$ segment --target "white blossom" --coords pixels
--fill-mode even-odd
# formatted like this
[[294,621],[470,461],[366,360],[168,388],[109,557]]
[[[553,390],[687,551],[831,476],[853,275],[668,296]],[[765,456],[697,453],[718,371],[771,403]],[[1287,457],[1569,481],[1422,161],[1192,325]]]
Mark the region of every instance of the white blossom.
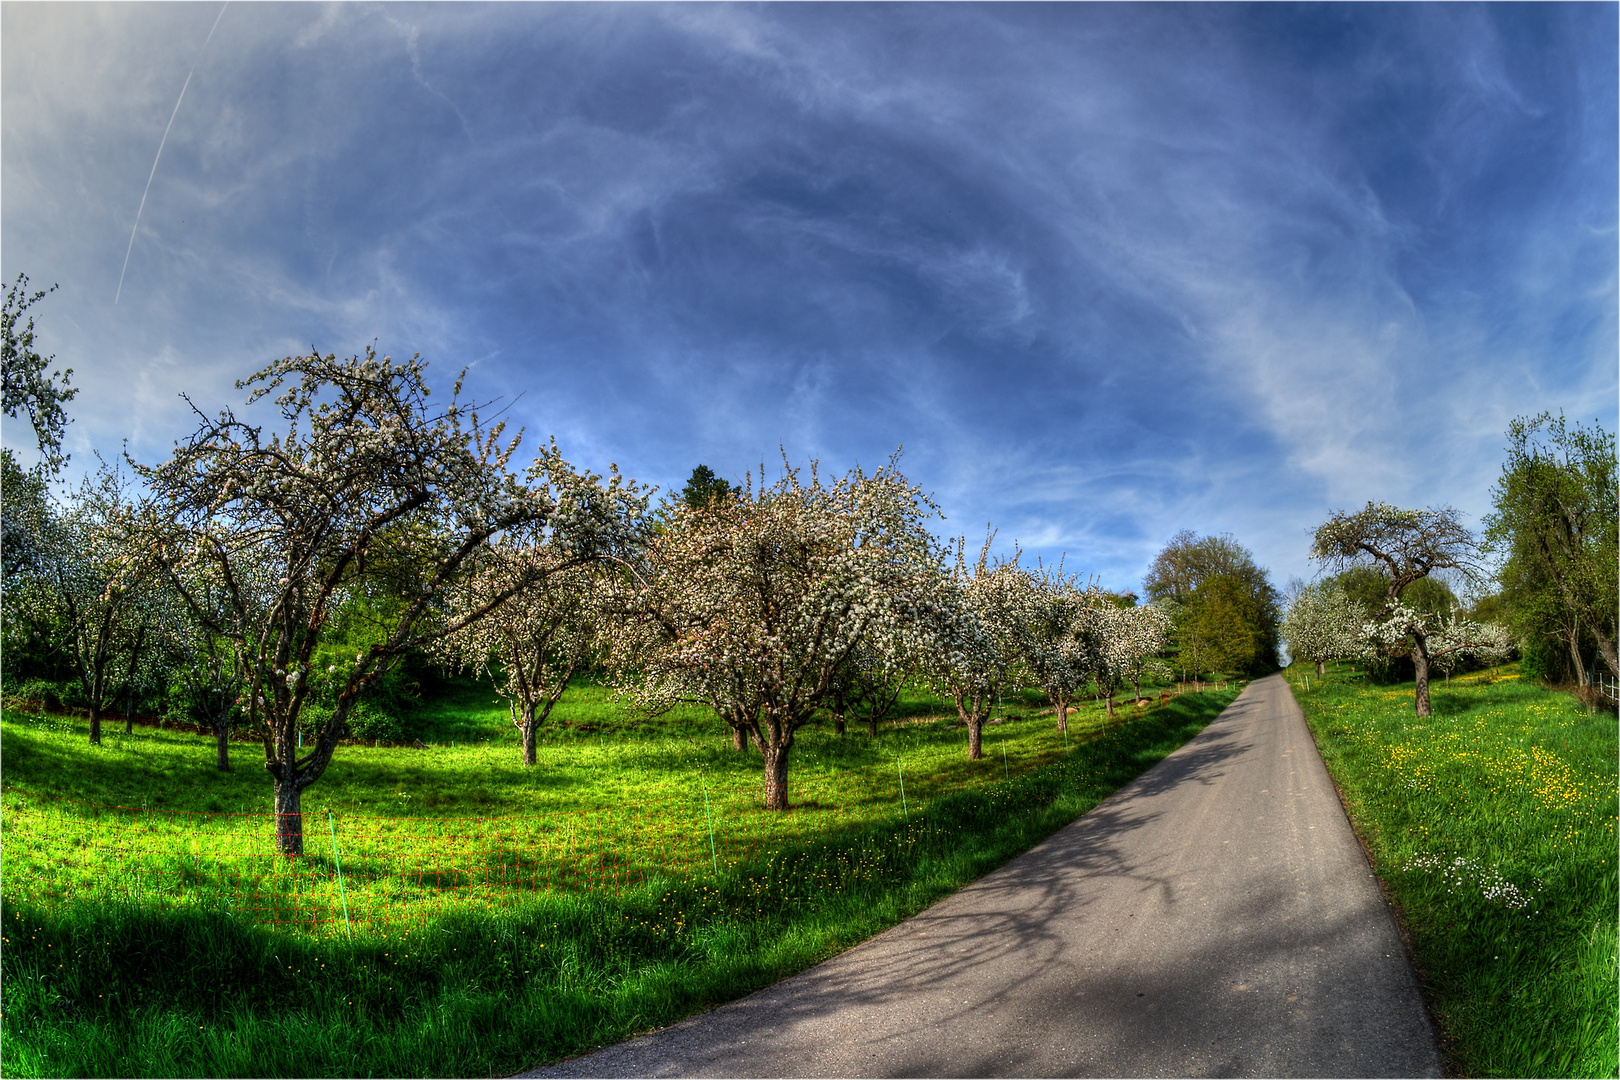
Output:
[[783,479],[755,490],[752,481],[735,497],[698,508],[677,504],[603,602],[611,659],[621,688],[640,707],[657,711],[683,701],[708,704],[744,739],[759,747],[766,760],[765,804],[772,809],[787,808],[786,765],[796,732],[828,696],[841,669],[862,645],[896,656],[909,649],[938,600],[939,557],[924,521],[936,511],[893,462],[869,477],[858,469],[832,482],[823,482],[814,463],[806,475],[784,463]]
[[1317,664],[1318,675],[1323,674],[1327,661],[1362,658],[1370,654],[1370,642],[1364,627],[1365,616],[1341,587],[1327,582],[1305,587],[1295,598],[1283,619],[1282,630],[1292,658]]
[[[487,617],[526,584],[521,579],[463,609],[452,610],[441,596],[498,555],[497,541],[553,543],[581,564],[620,552],[634,533],[646,496],[615,473],[607,479],[575,471],[552,444],[542,447],[524,476],[510,468],[522,436],[505,437],[503,424],[484,427],[475,408],[431,409],[421,359],[397,363],[368,349],[364,355],[344,360],[315,354],[276,361],[240,384],[252,404],[270,398],[285,426],[273,433],[226,412],[204,424],[161,466],[141,470],[168,513],[174,550],[208,566],[227,590],[233,615],[227,627],[251,685],[249,719],[262,732],[275,793],[280,850],[291,855],[303,849],[298,814],[302,790],[322,775],[346,730],[344,720],[361,695],[406,654]],[[303,675],[344,602],[359,596],[389,596],[394,602],[377,609],[382,637],[329,680],[337,704],[307,749],[299,744],[299,722],[314,688]],[[184,591],[185,570],[178,555],[169,559],[171,581]]]

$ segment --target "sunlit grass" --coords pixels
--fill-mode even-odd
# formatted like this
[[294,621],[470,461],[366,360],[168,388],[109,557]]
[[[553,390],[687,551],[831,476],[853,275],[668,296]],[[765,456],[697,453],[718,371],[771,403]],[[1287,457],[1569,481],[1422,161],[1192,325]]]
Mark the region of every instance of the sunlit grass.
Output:
[[[1197,732],[1236,692],[1188,695],[1145,713],[1128,709],[1105,731],[1100,708],[1072,717],[1067,752],[1052,720],[1019,702],[1014,718],[988,729],[987,760],[968,763],[962,734],[920,700],[875,741],[856,729],[840,738],[825,727],[805,731],[790,780],[797,810],[770,815],[759,809],[759,757],[738,755],[715,727],[624,725],[554,735],[535,770],[519,765],[514,737],[487,726],[490,740],[423,751],[344,746],[331,774],[307,794],[309,856],[289,861],[268,856],[267,781],[242,743],[235,775],[213,775],[207,740],[153,730],[88,749],[82,726],[49,717],[0,724],[6,762],[0,940],[0,1064],[7,1075],[443,1075],[507,1073],[613,1041],[762,987],[868,937],[1008,860],[1102,799]],[[573,824],[566,852],[521,846]]]
[[[426,818],[541,814],[690,801],[706,785],[718,806],[759,801],[760,756],[733,751],[729,731],[706,710],[686,709],[651,721],[626,714],[607,689],[586,684],[569,690],[540,734],[535,768],[522,767],[517,734],[489,689],[462,685],[450,702],[427,707],[434,728],[466,736],[429,743],[429,748],[340,746],[327,773],[304,794],[306,812]],[[261,813],[269,808],[270,787],[257,742],[232,742],[234,772],[215,770],[211,738],[153,728],[105,731],[101,747],[88,746],[84,720],[6,712],[0,725],[6,786],[84,801],[139,808],[216,813]],[[922,798],[989,776],[1032,767],[1061,752],[1067,743],[1050,716],[1017,701],[997,711],[1013,718],[986,728],[986,759],[966,761],[966,735],[945,703],[919,692],[907,696],[900,721],[885,721],[875,741],[856,725],[839,737],[825,720],[801,730],[790,760],[790,798],[796,806],[899,806],[899,763]],[[1106,721],[1102,707],[1089,701],[1070,719],[1069,741],[1086,738]],[[1120,721],[1134,712],[1127,706],[1115,706]]]
[[548,889],[623,889],[667,874],[716,873],[809,838],[843,833],[896,817],[950,792],[1011,779],[1056,759],[1066,745],[1096,736],[1108,718],[1096,704],[1073,715],[1067,735],[1028,708],[1007,712],[987,731],[985,759],[967,760],[964,734],[936,716],[920,715],[881,730],[878,738],[812,726],[794,749],[790,785],[795,809],[786,814],[762,810],[759,755],[738,753],[712,721],[698,734],[682,734],[684,717],[663,728],[601,722],[593,739],[565,732],[543,743],[535,768],[521,766],[512,736],[491,724],[484,739],[427,750],[345,746],[325,778],[305,794],[305,859],[290,863],[272,854],[268,778],[251,766],[258,747],[246,743],[237,772],[222,775],[212,768],[206,739],[145,729],[90,747],[78,725],[49,718],[19,718],[0,727],[8,768],[0,803],[5,815],[6,890],[13,899],[51,902],[102,895],[227,908],[240,917],[317,931],[427,924],[444,912],[500,907],[512,893]]
[[[1341,672],[1296,693],[1336,780],[1408,925],[1431,1004],[1453,1040],[1457,1068],[1467,1076],[1615,1076],[1617,1064],[1616,724],[1612,714],[1590,715],[1568,696],[1522,680],[1511,666],[1432,684],[1433,717],[1421,719],[1412,714],[1412,686],[1375,687]],[[1298,688],[1302,673],[1289,673]]]

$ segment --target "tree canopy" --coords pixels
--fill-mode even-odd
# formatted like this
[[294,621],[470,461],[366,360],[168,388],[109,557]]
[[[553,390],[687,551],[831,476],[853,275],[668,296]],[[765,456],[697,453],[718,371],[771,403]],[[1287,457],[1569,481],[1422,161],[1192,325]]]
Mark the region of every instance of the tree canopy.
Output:
[[63,406],[77,394],[78,390],[69,386],[72,369],[46,371],[54,358],[41,355],[35,346],[34,320],[28,309],[58,287],[28,293],[28,276],[21,274],[7,290],[0,311],[0,378],[3,383],[3,413],[15,419],[21,413],[27,416],[34,431],[44,468],[55,472],[67,461],[60,446],[68,420]]
[[[479,621],[546,574],[621,550],[646,502],[633,485],[575,472],[552,446],[543,448],[523,478],[507,467],[521,439],[503,440],[503,425],[483,428],[477,411],[453,397],[443,409],[433,410],[419,357],[398,364],[370,351],[345,360],[314,354],[277,360],[242,383],[250,404],[271,394],[286,426],[270,433],[227,412],[203,422],[165,464],[142,470],[168,518],[156,541],[171,584],[200,616],[207,608],[186,592],[187,568],[200,563],[225,585],[231,619],[213,630],[228,635],[245,677],[248,720],[260,731],[274,788],[279,848],[288,855],[302,852],[300,796],[328,767],[360,696],[411,653]],[[544,536],[565,555],[558,563],[518,565],[499,591],[481,595],[471,608],[451,611],[445,598],[473,571],[503,558],[495,539]],[[368,648],[319,669],[316,658],[344,601],[363,596],[379,625]],[[300,719],[322,681],[334,703],[306,753],[299,738]]]
[[[1500,655],[1507,641],[1500,629],[1460,618],[1452,591],[1432,575],[1447,570],[1473,582],[1482,576],[1479,547],[1453,508],[1406,509],[1372,501],[1356,513],[1336,512],[1315,531],[1311,556],[1333,571],[1373,570],[1383,582],[1383,598],[1367,627],[1369,637],[1393,653],[1408,653],[1413,661],[1416,682],[1414,704],[1417,716],[1430,716],[1429,669],[1432,659],[1462,654]],[[1373,583],[1363,575],[1354,580],[1363,588]]]
[[1379,572],[1384,582],[1386,606],[1393,606],[1409,585],[1440,570],[1453,570],[1476,581],[1482,574],[1478,545],[1453,508],[1407,509],[1370,501],[1364,509],[1354,513],[1336,512],[1315,531],[1311,557],[1338,571],[1364,566]]
[[700,510],[719,500],[723,500],[737,493],[737,489],[726,480],[717,476],[707,465],[700,464],[694,468],[690,477],[680,493],[680,501],[691,509]]
[[1499,573],[1503,603],[1513,628],[1524,636],[1558,643],[1568,653],[1575,678],[1587,682],[1587,655],[1597,654],[1612,673],[1616,672],[1617,566],[1617,520],[1620,516],[1616,471],[1616,437],[1595,424],[1590,429],[1544,412],[1536,417],[1514,419],[1508,430],[1508,457],[1492,493],[1495,512],[1485,520],[1487,548],[1505,558]]
[[1184,668],[1195,671],[1218,669],[1236,671],[1274,668],[1277,662],[1280,597],[1264,569],[1255,564],[1252,554],[1229,534],[1200,537],[1190,530],[1179,531],[1155,558],[1143,582],[1150,599],[1167,605],[1177,613],[1176,640]]
[[1183,608],[1178,628],[1182,655],[1193,661],[1188,665],[1193,671],[1213,670],[1235,672],[1250,670],[1261,658],[1261,651],[1268,643],[1265,616],[1256,598],[1241,579],[1229,574],[1217,573],[1205,577],[1192,592]]

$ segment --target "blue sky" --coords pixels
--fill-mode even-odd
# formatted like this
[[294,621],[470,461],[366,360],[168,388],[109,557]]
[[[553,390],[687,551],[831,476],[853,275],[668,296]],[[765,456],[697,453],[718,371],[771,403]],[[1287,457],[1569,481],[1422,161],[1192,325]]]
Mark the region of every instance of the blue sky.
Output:
[[[210,410],[241,401],[231,384],[272,358],[304,351],[422,353],[445,388],[464,365],[475,397],[503,397],[533,439],[554,436],[574,462],[677,488],[700,461],[730,479],[781,459],[874,467],[903,444],[903,465],[948,514],[941,531],[999,538],[1129,588],[1174,531],[1231,532],[1282,583],[1310,571],[1307,533],[1331,511],[1373,499],[1486,513],[1510,418],[1548,408],[1614,430],[1617,407],[1617,7],[1612,4],[1479,5],[284,5],[4,4],[0,20],[0,271],[62,286],[36,309],[44,347],[76,372],[69,446],[79,467],[95,448],[157,461],[190,426],[182,391]],[[5,445],[26,446],[27,425],[7,423]]]

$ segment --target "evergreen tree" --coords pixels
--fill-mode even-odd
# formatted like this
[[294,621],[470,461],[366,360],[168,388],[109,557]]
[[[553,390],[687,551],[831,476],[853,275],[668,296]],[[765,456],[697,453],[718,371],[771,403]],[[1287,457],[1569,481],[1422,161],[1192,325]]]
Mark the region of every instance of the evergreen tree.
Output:
[[738,490],[727,481],[719,477],[706,465],[698,464],[680,494],[681,501],[694,510],[700,510],[717,501],[725,500],[736,494]]

